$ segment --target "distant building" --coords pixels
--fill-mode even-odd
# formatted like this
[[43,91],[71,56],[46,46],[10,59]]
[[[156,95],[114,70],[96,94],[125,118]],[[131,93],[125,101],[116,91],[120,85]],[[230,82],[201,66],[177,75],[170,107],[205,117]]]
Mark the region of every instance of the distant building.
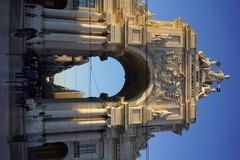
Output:
[[[147,147],[147,142],[152,136],[152,132],[171,131],[180,135],[184,129],[188,129],[191,123],[196,122],[196,103],[199,98],[206,97],[212,92],[220,91],[220,82],[229,77],[220,70],[215,72],[212,68],[213,65],[220,66],[220,62],[210,61],[203,52],[196,50],[196,31],[190,28],[189,24],[183,22],[181,18],[171,21],[160,21],[151,19],[154,15],[148,11],[147,1],[139,0],[30,0],[24,6],[24,21],[22,29],[14,35],[25,39],[24,48],[26,57],[36,59],[36,69],[38,73],[37,90],[36,98],[32,97],[26,99],[25,134],[29,158],[33,160],[55,159],[74,160],[134,160],[140,155],[139,151]],[[125,84],[117,95],[110,97],[103,93],[100,97],[83,98],[83,93],[58,86],[53,83],[54,75],[68,68],[88,62],[89,56],[98,56],[103,60],[107,60],[107,57],[112,57],[118,60],[125,70]],[[217,83],[219,87],[213,89],[213,83]],[[26,64],[32,66],[31,62]]]

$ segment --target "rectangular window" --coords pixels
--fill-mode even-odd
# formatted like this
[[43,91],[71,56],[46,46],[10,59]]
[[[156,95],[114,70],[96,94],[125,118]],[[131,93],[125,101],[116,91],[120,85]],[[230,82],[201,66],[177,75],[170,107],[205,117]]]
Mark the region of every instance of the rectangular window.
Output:
[[79,7],[90,8],[95,8],[95,3],[96,5],[95,0],[79,0]]
[[95,143],[92,143],[88,144],[80,144],[80,154],[97,153],[96,152],[96,144]]
[[86,143],[74,142],[74,158],[77,158],[81,156],[79,155],[94,153],[96,153],[96,143]]
[[74,158],[78,158],[80,155],[79,146],[79,142],[74,142]]
[[199,82],[199,71],[196,71],[196,82]]

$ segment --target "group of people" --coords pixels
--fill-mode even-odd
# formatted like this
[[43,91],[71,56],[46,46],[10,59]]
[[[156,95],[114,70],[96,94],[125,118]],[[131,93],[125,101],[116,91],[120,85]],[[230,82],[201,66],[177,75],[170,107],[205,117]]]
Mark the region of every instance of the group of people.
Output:
[[24,107],[26,105],[24,105],[27,99],[37,99],[39,91],[41,84],[39,76],[39,72],[38,63],[36,55],[35,55],[31,53],[28,53],[23,56],[23,65],[22,72],[15,73],[14,76],[18,83],[13,87],[15,91],[17,96],[16,103],[20,106]]

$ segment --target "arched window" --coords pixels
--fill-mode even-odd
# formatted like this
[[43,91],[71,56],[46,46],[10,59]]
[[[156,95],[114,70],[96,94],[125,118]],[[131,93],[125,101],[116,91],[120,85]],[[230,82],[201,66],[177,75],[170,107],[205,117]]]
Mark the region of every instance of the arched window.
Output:
[[67,156],[68,152],[68,148],[66,144],[62,142],[57,142],[59,143],[47,143],[42,146],[38,147],[34,147],[29,149],[29,159],[32,160],[41,160],[58,159],[63,159]]

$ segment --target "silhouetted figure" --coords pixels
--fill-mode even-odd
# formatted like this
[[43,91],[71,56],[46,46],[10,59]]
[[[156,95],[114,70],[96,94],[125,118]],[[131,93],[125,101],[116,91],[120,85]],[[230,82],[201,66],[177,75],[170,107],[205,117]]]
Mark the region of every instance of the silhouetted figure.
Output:
[[29,40],[33,38],[37,37],[37,32],[39,32],[35,29],[31,28],[25,28],[16,30],[17,31],[14,35],[14,36],[22,38],[24,38],[24,40]]

